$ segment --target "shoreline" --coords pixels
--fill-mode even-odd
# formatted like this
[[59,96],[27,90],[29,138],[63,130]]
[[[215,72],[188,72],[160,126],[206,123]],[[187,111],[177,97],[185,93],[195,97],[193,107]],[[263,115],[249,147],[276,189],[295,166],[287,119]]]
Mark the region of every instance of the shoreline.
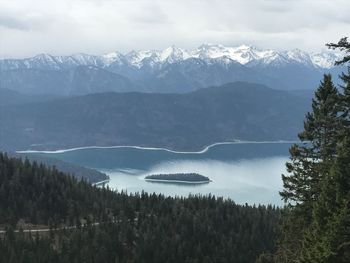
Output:
[[93,183],[92,182],[92,186],[99,186],[104,184],[108,184],[110,181],[110,179],[107,179],[105,180],[100,181]]
[[16,151],[16,153],[40,153],[51,154],[71,152],[80,150],[91,149],[110,149],[127,148],[145,150],[160,151],[164,151],[176,154],[201,154],[205,153],[213,147],[221,145],[242,144],[285,144],[296,143],[300,141],[293,141],[281,140],[279,141],[234,141],[220,142],[214,143],[204,147],[202,150],[196,151],[178,151],[165,148],[161,147],[148,147],[128,145],[106,146],[88,146],[72,148],[55,150],[26,150]]

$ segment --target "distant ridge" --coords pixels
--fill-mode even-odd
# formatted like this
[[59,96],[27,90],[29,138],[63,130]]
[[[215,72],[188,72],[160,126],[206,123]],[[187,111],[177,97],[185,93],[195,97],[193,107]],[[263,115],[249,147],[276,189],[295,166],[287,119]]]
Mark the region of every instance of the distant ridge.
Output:
[[109,53],[102,55],[91,55],[80,53],[67,56],[56,56],[48,54],[41,54],[25,59],[0,59],[0,70],[27,69],[53,69],[57,70],[64,69],[68,69],[77,66],[94,66],[103,68],[107,68],[114,64],[128,64],[137,67],[141,67],[147,64],[152,67],[156,67],[160,64],[166,63],[171,64],[193,58],[208,60],[220,59],[225,63],[237,62],[243,65],[251,66],[256,63],[279,65],[291,63],[298,63],[319,68],[332,68],[336,60],[340,59],[342,55],[338,53],[330,51],[322,52],[308,52],[298,49],[282,51],[278,51],[270,49],[259,49],[253,46],[243,44],[243,45],[231,47],[218,44],[201,44],[197,49],[188,50],[173,46],[160,50],[134,50],[124,54],[118,51]]
[[185,94],[163,94],[130,92],[126,93],[101,93],[69,98],[63,98],[46,102],[17,105],[6,105],[1,108],[0,121],[0,148],[8,148],[16,150],[51,150],[83,147],[93,145],[105,146],[118,145],[135,145],[143,147],[165,148],[176,151],[198,151],[213,143],[236,140],[259,141],[296,140],[296,135],[302,127],[302,121],[309,106],[309,99],[293,95],[287,92],[271,89],[259,84],[236,82],[217,87],[208,88]]
[[126,53],[114,52],[102,55],[75,54],[68,56],[55,56],[48,54],[41,54],[27,59],[0,59],[0,89],[5,88],[29,94],[51,94],[63,96],[73,96],[96,93],[136,91],[162,93],[183,93],[211,86],[219,86],[229,82],[242,81],[249,81],[263,84],[276,89],[284,90],[315,89],[324,73],[331,73],[335,76],[339,75],[343,68],[334,66],[334,62],[340,58],[341,54],[329,51],[316,53],[306,52],[298,49],[286,51],[277,51],[270,49],[263,50],[249,45],[243,45],[236,47],[227,47],[222,45],[204,44],[195,49],[187,50],[173,46],[162,50],[145,50],[133,51]]

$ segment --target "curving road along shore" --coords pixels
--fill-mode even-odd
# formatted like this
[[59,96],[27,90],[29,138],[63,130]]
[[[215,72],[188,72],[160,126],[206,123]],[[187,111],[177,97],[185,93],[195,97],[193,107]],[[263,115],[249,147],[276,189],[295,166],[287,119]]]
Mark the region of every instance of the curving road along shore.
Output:
[[106,149],[127,148],[140,149],[145,150],[164,151],[177,154],[202,154],[207,152],[211,148],[219,145],[240,144],[260,144],[285,143],[287,144],[300,142],[298,141],[287,141],[283,140],[279,141],[244,141],[236,140],[238,141],[224,142],[219,142],[209,145],[205,147],[199,151],[177,151],[159,147],[154,147],[132,146],[124,145],[114,146],[90,146],[71,148],[67,149],[51,150],[31,150],[15,151],[18,153],[43,153],[50,154],[70,152],[75,151],[87,149]]

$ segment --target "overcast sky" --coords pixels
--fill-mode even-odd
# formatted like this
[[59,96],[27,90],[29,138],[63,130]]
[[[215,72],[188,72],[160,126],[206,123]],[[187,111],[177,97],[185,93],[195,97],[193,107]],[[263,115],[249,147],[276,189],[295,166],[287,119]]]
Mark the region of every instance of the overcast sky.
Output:
[[134,49],[160,49],[173,45],[189,49],[197,47],[202,43],[211,43],[229,45],[249,44],[262,48],[285,49],[297,48],[316,51],[322,49],[327,42],[336,41],[341,37],[350,35],[350,0],[200,0],[127,0],[123,1],[105,0],[87,0],[83,1],[69,0],[0,0],[0,58],[31,56],[40,53],[49,53],[57,55],[66,55],[79,52],[94,54],[101,54],[118,50],[124,52]]

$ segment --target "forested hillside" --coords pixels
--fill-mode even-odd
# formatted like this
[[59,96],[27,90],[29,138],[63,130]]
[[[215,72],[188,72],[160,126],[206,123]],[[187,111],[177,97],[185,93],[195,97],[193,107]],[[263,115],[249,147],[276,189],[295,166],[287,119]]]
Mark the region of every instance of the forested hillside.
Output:
[[45,156],[36,156],[28,154],[21,153],[21,154],[17,153],[12,156],[20,158],[24,159],[26,158],[32,162],[42,163],[47,166],[54,167],[59,171],[64,172],[62,173],[68,174],[74,177],[78,180],[84,180],[90,183],[95,183],[103,181],[109,178],[106,174],[91,168],[89,168],[72,163]]
[[132,145],[156,147],[163,147],[178,150],[200,150],[210,144],[222,141],[247,140],[259,141],[268,140],[294,140],[298,131],[301,129],[302,119],[309,106],[309,100],[286,92],[270,89],[263,85],[239,82],[219,86],[184,94],[112,93],[96,94],[47,102],[20,105],[4,106],[0,108],[0,148],[21,150],[30,148],[43,149],[57,149],[96,145],[100,146],[123,145]]
[[[84,181],[80,182],[53,169],[0,154],[0,226],[9,230],[0,239],[0,262],[175,262],[253,262],[261,252],[273,252],[275,248],[276,230],[280,215],[280,210],[270,206],[260,206],[256,207],[236,205],[233,201],[212,197],[191,196],[187,198],[173,198],[160,195],[142,193],[131,195],[94,187]],[[13,228],[26,228],[30,224],[47,226],[54,230],[39,235],[13,232]],[[64,226],[77,226],[66,230],[58,230]]]

